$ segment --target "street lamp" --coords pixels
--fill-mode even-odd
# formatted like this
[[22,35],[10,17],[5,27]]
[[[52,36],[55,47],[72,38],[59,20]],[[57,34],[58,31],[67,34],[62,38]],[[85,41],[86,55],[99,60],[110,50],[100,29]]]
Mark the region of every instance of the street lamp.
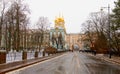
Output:
[[110,55],[109,58],[111,58],[111,53],[110,46],[111,48],[110,43],[110,6],[109,3],[107,7],[101,7],[101,11],[106,8],[108,9],[108,36],[109,48]]
[[108,9],[108,29],[109,41],[110,39],[110,5],[108,3],[108,7],[101,7],[101,11],[106,8]]

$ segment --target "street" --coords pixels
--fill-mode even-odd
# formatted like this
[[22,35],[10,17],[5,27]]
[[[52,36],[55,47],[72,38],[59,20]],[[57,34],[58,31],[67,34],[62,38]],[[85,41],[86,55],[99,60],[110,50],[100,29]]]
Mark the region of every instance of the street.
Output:
[[[120,66],[118,66],[114,64],[109,63],[97,58],[90,56],[87,55],[83,53],[80,53],[76,51],[72,52],[69,52],[62,55],[49,60],[44,61],[33,65],[19,70],[19,74],[120,74]],[[11,74],[13,73],[9,73],[7,74]]]

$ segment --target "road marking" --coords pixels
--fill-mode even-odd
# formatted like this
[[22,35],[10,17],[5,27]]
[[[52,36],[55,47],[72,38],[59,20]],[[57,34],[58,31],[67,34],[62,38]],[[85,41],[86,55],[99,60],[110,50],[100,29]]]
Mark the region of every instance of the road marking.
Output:
[[80,68],[80,63],[78,58],[76,59],[78,68]]
[[72,70],[71,69],[70,74],[73,73],[71,74],[75,74],[80,73],[80,62],[78,56],[79,56],[77,52],[74,52],[72,59],[72,63],[71,61],[73,68],[71,68]]
[[75,53],[76,59],[77,67],[80,68],[80,64],[77,52]]

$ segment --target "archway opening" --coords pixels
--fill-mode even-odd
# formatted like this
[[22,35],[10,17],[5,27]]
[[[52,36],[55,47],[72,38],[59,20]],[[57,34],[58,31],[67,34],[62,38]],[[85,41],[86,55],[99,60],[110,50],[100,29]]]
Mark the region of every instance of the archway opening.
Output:
[[77,44],[73,44],[72,47],[73,50],[79,50],[79,45]]

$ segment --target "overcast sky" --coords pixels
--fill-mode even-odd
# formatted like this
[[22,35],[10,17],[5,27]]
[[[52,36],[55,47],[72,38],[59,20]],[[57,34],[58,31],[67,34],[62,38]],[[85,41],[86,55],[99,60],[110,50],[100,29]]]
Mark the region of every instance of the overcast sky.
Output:
[[[111,7],[112,10],[114,7],[114,1],[117,1],[115,0],[26,0],[29,5],[31,12],[31,23],[34,24],[35,24],[36,21],[37,23],[38,17],[43,16],[48,17],[49,21],[51,22],[50,26],[53,27],[54,25],[54,21],[56,16],[59,16],[59,14],[63,15],[65,20],[65,26],[68,34],[69,33],[77,33],[81,32],[81,28],[82,28],[81,24],[86,20],[87,20],[87,19],[89,15],[89,13],[93,12],[97,12],[100,11],[101,6],[102,7],[107,7],[109,3]],[[105,9],[103,10],[107,12],[107,9]]]

